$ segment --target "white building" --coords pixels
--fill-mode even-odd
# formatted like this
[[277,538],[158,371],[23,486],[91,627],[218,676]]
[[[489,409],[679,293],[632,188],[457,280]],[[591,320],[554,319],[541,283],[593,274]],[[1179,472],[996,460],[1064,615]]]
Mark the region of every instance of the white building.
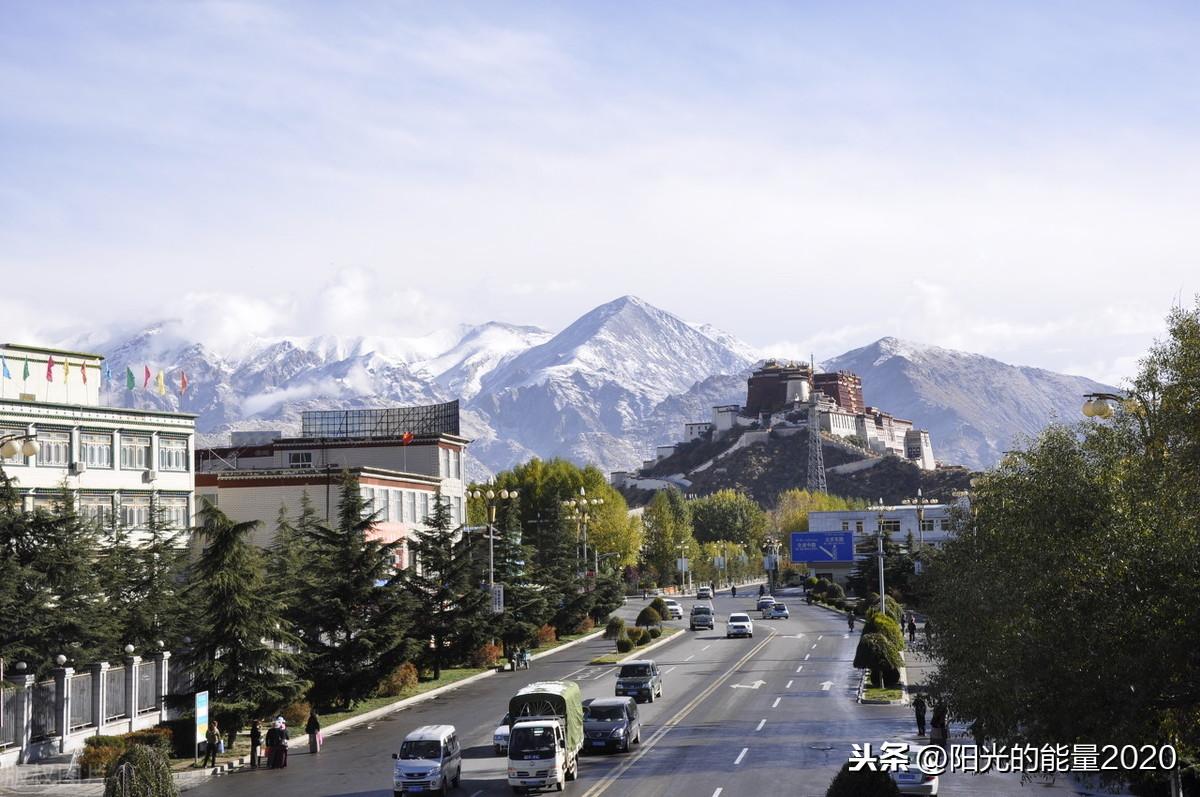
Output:
[[[894,542],[905,546],[911,533],[914,547],[940,548],[953,532],[952,504],[938,503],[926,503],[919,508],[914,504],[882,506],[883,528]],[[815,532],[854,531],[856,545],[873,540],[880,523],[880,507],[873,507],[868,509],[818,511],[808,512],[809,530]],[[813,566],[813,575],[830,578],[844,583],[853,567],[853,563],[825,563]]]
[[14,455],[0,460],[6,473],[14,479],[26,509],[50,508],[64,482],[82,516],[106,523],[117,517],[134,535],[147,523],[152,498],[166,510],[169,520],[180,529],[192,526],[194,481],[192,469],[195,415],[100,406],[99,392],[103,361],[100,355],[8,344],[0,348],[7,377],[0,370],[0,437],[31,435],[39,446],[35,456]]
[[682,442],[686,443],[706,436],[712,432],[713,424],[709,422],[684,423],[684,434]]
[[919,429],[911,429],[905,433],[905,454],[906,458],[918,465],[922,470],[933,470],[937,467],[933,453],[930,435],[927,430]]

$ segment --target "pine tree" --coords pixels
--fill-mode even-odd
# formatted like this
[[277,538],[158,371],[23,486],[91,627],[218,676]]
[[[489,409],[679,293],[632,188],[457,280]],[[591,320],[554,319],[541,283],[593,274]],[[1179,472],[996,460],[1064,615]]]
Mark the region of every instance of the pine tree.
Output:
[[539,586],[531,582],[529,577],[534,553],[533,547],[523,544],[519,506],[508,504],[501,507],[496,528],[496,581],[504,586],[504,611],[499,620],[499,635],[506,657],[510,658],[517,649],[530,645],[536,638],[538,628],[549,619],[547,603]]
[[134,599],[128,618],[127,634],[129,641],[144,650],[154,649],[160,640],[172,648],[181,635],[180,628],[183,616],[181,597],[183,586],[180,578],[188,552],[178,544],[183,530],[172,525],[165,508],[156,496],[152,496],[146,526],[141,543],[133,548],[132,557],[134,568],[133,595]]
[[339,522],[335,528],[306,520],[301,527],[311,551],[309,595],[303,597],[297,613],[308,661],[307,670],[313,683],[310,698],[321,706],[347,707],[372,694],[382,678],[411,656],[413,646],[407,636],[411,621],[410,603],[404,590],[398,586],[394,563],[397,549],[403,541],[385,543],[374,537],[375,517],[367,514],[357,477],[348,470],[343,476],[340,492]]
[[267,571],[269,580],[279,601],[284,608],[285,616],[296,623],[302,618],[305,595],[311,591],[309,565],[311,558],[311,550],[306,534],[316,522],[316,515],[307,491],[303,491],[301,501],[301,512],[297,524],[293,525],[288,516],[286,505],[281,504],[277,517],[274,539],[268,552]]
[[39,662],[48,662],[51,654],[41,649],[38,644],[46,632],[45,626],[49,616],[50,595],[45,576],[33,566],[36,556],[36,546],[41,530],[33,517],[22,510],[19,496],[12,481],[0,466],[0,616],[5,620],[0,625],[0,654],[7,662],[24,661],[34,666]]
[[432,514],[424,519],[425,530],[419,531],[409,544],[416,562],[404,574],[404,583],[418,605],[417,629],[421,638],[433,640],[433,649],[426,654],[435,678],[440,678],[442,669],[484,635],[483,629],[490,623],[490,595],[483,590],[477,580],[478,569],[464,546],[456,546],[456,533],[452,525],[448,501],[444,501],[439,491],[435,496]]
[[200,524],[195,531],[206,545],[193,569],[184,596],[193,616],[193,648],[188,657],[198,690],[210,691],[211,711],[229,733],[231,743],[237,731],[252,717],[272,713],[295,700],[306,686],[296,678],[297,658],[285,648],[297,642],[284,621],[265,581],[263,556],[246,537],[259,525],[259,521],[236,523],[207,501],[200,512]]

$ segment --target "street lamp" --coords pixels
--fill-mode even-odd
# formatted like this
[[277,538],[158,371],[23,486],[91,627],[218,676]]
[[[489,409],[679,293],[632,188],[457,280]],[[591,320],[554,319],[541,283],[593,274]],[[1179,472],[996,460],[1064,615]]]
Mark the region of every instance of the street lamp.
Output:
[[582,558],[585,569],[587,562],[587,523],[592,512],[596,511],[605,501],[601,498],[588,498],[585,489],[582,485],[579,489],[579,498],[565,499],[561,504],[572,513],[569,517],[576,519],[578,524],[578,535],[582,541]]
[[484,499],[486,503],[486,522],[489,544],[489,590],[494,596],[495,592],[494,569],[494,526],[498,501],[515,500],[519,494],[517,490],[501,489],[498,493],[489,486],[484,490],[476,489],[470,492],[470,496],[476,499]]
[[882,497],[878,501],[877,550],[876,554],[878,565],[879,591],[879,612],[886,614],[886,603],[884,573],[884,530],[885,510]]
[[904,499],[902,503],[909,505],[915,505],[917,514],[918,524],[918,550],[914,559],[914,572],[921,575],[922,569],[922,558],[924,551],[924,541],[923,537],[924,525],[924,507],[934,502],[923,498],[922,489],[918,487],[915,499]]
[[5,459],[16,456],[19,451],[25,457],[35,456],[40,451],[40,445],[36,439],[36,435],[25,433],[14,433],[0,436],[0,457]]
[[677,566],[680,576],[680,591],[682,595],[685,591],[684,586],[684,582],[686,570],[686,560],[685,551],[687,547],[687,543],[680,543],[675,546],[679,554],[677,562]]
[[1089,393],[1083,394],[1086,400],[1082,407],[1082,413],[1085,417],[1108,418],[1115,414],[1111,402],[1120,402],[1124,400],[1122,396],[1109,393]]

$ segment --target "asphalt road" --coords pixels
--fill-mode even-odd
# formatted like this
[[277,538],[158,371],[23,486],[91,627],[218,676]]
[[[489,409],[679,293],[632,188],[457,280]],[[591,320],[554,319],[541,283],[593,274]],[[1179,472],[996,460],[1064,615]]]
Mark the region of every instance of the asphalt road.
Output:
[[[629,753],[583,757],[579,781],[568,784],[567,792],[586,797],[635,797],[771,795],[822,795],[854,743],[917,740],[908,707],[858,705],[854,699],[858,673],[850,668],[856,641],[840,616],[789,596],[790,620],[755,621],[755,638],[725,640],[721,621],[714,631],[685,632],[649,654],[664,672],[664,698],[642,706],[643,742]],[[447,723],[457,727],[465,749],[461,797],[510,794],[505,778],[506,759],[492,754],[491,737],[511,695],[528,682],[551,679],[577,680],[585,698],[613,695],[616,667],[588,665],[589,660],[609,650],[611,644],[598,639],[537,660],[529,672],[498,674],[331,738],[318,756],[309,756],[303,737],[295,742],[286,770],[243,771],[212,781],[190,793],[228,796],[278,794],[332,797],[391,797],[392,754],[408,732],[421,725]],[[1012,795],[1046,791],[1042,786],[1021,786],[1014,776],[960,776],[943,777],[942,795]],[[720,621],[732,611],[751,610],[756,596],[752,594],[733,599],[726,592],[713,602]],[[635,600],[622,612],[631,616],[643,603]]]

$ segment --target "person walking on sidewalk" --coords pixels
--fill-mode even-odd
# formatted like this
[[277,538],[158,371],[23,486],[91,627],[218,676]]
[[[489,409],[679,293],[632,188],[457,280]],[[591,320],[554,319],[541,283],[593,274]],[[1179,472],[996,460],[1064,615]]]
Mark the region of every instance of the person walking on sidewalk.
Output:
[[262,732],[257,719],[251,722],[250,733],[250,764],[251,768],[258,768],[262,741]]
[[309,753],[314,754],[319,753],[322,741],[321,734],[321,728],[319,718],[315,709],[311,710],[305,728],[309,738]]
[[848,627],[850,632],[854,632],[855,620],[855,616],[852,611],[847,613],[847,617]]
[[914,709],[919,738],[925,736],[927,704],[923,696],[919,692],[911,704]]
[[934,708],[931,721],[931,727],[930,738],[933,743],[938,746],[949,752],[948,737],[948,727],[947,712],[945,707],[939,705]]
[[917,629],[915,618],[910,613],[908,621],[908,635],[910,644],[915,644]]

